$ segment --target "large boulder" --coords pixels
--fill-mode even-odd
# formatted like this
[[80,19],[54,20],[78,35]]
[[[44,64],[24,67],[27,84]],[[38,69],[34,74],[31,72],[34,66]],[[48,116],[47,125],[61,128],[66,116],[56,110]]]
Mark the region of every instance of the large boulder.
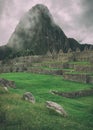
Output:
[[67,117],[67,113],[66,112],[61,105],[60,105],[55,102],[50,101],[46,101],[46,107],[55,111],[65,117]]
[[25,92],[23,95],[23,99],[28,101],[32,103],[35,103],[35,99],[31,92]]

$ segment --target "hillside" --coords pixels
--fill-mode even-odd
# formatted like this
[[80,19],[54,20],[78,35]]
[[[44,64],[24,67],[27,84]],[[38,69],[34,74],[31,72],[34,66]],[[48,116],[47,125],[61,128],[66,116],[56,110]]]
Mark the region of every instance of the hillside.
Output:
[[[9,87],[9,92],[5,92],[5,91],[1,86],[0,89],[0,130],[62,130],[92,130],[93,128],[93,96],[87,96],[83,97],[73,98],[72,99],[63,97],[56,95],[51,94],[50,91],[51,90],[61,91],[66,92],[72,92],[80,90],[86,90],[92,88],[93,88],[93,85],[86,84],[73,82],[64,80],[63,78],[59,76],[43,75],[38,74],[22,73],[8,73],[6,74],[0,74],[0,77],[15,81],[16,85],[16,89],[10,88]],[[50,100],[58,103],[67,111],[68,115],[69,116],[65,118],[60,115],[54,111],[47,108],[46,107],[45,103],[48,99],[48,101]],[[31,103],[22,99],[22,95],[26,92],[28,92],[28,91],[33,93],[34,96],[36,100],[36,103],[34,104]]]

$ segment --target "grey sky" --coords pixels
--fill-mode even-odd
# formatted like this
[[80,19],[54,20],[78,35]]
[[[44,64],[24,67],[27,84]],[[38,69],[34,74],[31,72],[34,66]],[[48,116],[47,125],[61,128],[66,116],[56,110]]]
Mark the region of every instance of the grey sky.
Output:
[[19,21],[24,14],[26,12],[33,6],[39,3],[39,4],[41,3],[47,6],[49,9],[56,23],[61,27],[64,32],[68,37],[72,37],[79,41],[81,41],[84,43],[93,43],[93,0],[0,0],[0,45],[6,44],[11,35]]

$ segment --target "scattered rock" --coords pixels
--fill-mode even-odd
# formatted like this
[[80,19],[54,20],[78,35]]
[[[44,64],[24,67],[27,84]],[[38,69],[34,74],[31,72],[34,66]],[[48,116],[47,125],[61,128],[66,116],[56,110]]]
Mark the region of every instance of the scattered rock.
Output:
[[23,94],[23,99],[28,101],[32,103],[35,103],[35,99],[31,92],[27,92]]
[[0,86],[7,88],[5,87],[9,88],[7,87],[15,88],[15,82],[13,81],[7,80],[3,78],[0,78]]
[[61,105],[60,105],[55,102],[50,101],[46,101],[46,106],[47,108],[55,110],[55,111],[65,117],[67,117],[67,113],[66,112]]

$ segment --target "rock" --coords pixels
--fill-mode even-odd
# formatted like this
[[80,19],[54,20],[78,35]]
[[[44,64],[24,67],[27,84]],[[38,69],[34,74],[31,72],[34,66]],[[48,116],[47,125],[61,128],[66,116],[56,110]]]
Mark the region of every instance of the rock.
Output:
[[23,99],[28,101],[32,103],[35,103],[35,99],[31,92],[27,92],[23,94]]
[[12,81],[2,78],[0,78],[0,86],[5,87],[6,87],[9,88],[7,87],[15,88],[15,83],[16,82]]
[[61,105],[60,105],[55,102],[50,101],[46,101],[46,106],[47,108],[55,110],[55,111],[65,117],[67,117],[67,113],[66,112]]
[[6,87],[4,87],[4,89],[7,93],[8,92],[8,88]]
[[7,94],[9,91],[7,87],[4,87],[0,86],[0,96],[3,94]]

